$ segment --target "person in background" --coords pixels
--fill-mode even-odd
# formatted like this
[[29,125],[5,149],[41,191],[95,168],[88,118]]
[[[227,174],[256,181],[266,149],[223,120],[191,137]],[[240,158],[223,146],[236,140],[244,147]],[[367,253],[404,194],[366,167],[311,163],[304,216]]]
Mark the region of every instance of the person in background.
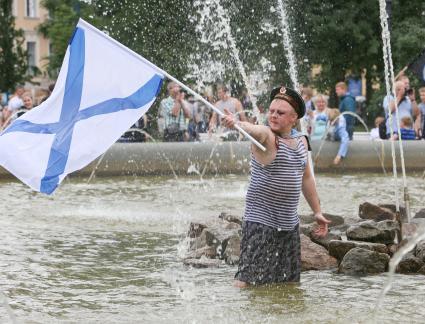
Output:
[[325,133],[327,127],[328,119],[328,106],[327,108],[328,103],[327,98],[323,94],[319,94],[315,97],[314,101],[316,109],[314,111],[310,111],[310,117],[311,131],[310,136],[311,140],[318,140],[322,139]]
[[404,85],[405,92],[405,96],[410,100],[412,108],[412,112],[419,111],[419,114],[412,114],[411,118],[412,117],[414,121],[413,128],[415,131],[417,136],[420,137],[421,133],[422,125],[422,114],[420,114],[419,108],[417,103],[416,100],[416,95],[415,88],[410,87],[410,82],[409,78],[405,75],[404,74],[400,76],[399,81],[403,83]]
[[25,91],[23,86],[17,86],[14,94],[9,101],[7,105],[7,107],[4,111],[4,120],[8,120],[13,114],[23,106],[22,95],[23,95]]
[[349,135],[346,129],[346,120],[340,114],[339,109],[328,109],[328,113],[331,130],[329,131],[330,139],[336,141],[341,142],[336,156],[334,159],[333,164],[336,165],[340,164],[341,160],[347,156],[349,144]]
[[[338,82],[335,86],[335,91],[340,100],[339,105],[339,109],[340,113],[349,112],[356,113],[356,102],[354,97],[350,95],[347,91],[347,86],[345,82]],[[355,117],[348,114],[343,114],[346,121],[346,126],[350,141],[353,137]]]
[[18,109],[11,115],[10,115],[8,119],[4,122],[3,127],[4,128],[8,126],[15,120],[30,110],[34,108],[34,106],[33,99],[31,94],[27,92],[28,93],[25,93],[21,96],[22,98],[23,105]]
[[55,86],[55,83],[51,83],[48,87],[47,91],[48,91],[47,95],[41,99],[40,104],[47,100],[49,98],[53,91]]
[[160,111],[159,116],[164,118],[164,141],[188,141],[189,137],[187,131],[186,118],[190,118],[190,110],[187,103],[184,98],[185,94],[181,90],[179,85],[174,82],[170,82],[167,87],[169,96],[161,101],[160,106]]
[[[247,119],[244,112],[243,113],[243,108],[242,104],[239,100],[235,98],[230,95],[228,87],[220,83],[217,87],[217,96],[219,100],[214,105],[223,113],[225,108],[231,113],[235,115],[238,120],[243,121],[247,121]],[[216,111],[215,113],[214,111],[211,119],[209,127],[210,131],[212,131],[216,129],[217,122],[218,120]]]
[[405,82],[401,81],[397,81],[395,84],[395,89],[396,99],[392,95],[384,97],[383,105],[385,113],[386,119],[386,128],[387,138],[390,138],[391,136],[390,122],[389,113],[391,113],[392,119],[392,129],[393,133],[396,133],[400,124],[396,117],[396,102],[398,109],[398,113],[400,120],[404,117],[408,117],[412,119],[419,116],[420,120],[420,114],[419,110],[418,105],[412,105],[412,102],[409,96],[406,95]]
[[249,97],[248,90],[244,88],[241,93],[240,101],[242,105],[244,111],[252,111],[253,107],[250,96]]
[[[407,116],[406,116],[402,118],[401,117],[400,126],[400,131],[401,139],[404,140],[415,140],[416,138],[416,134],[413,128],[413,122],[411,118]],[[398,132],[394,132],[393,137],[396,141],[398,138]]]
[[380,116],[378,117],[376,117],[374,122],[375,128],[372,128],[370,132],[370,139],[374,140],[379,139],[380,139],[379,126],[380,124],[385,122],[385,118]]
[[315,105],[313,99],[313,90],[309,87],[303,87],[301,94],[306,106],[306,114],[309,114],[310,112],[315,110]]

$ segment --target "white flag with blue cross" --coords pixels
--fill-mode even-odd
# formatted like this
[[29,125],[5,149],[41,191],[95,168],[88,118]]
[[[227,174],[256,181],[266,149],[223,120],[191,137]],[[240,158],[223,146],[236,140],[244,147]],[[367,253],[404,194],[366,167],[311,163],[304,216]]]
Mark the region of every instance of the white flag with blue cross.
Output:
[[44,103],[21,116],[0,134],[0,164],[23,182],[35,190],[45,193],[51,194],[68,174],[84,167],[102,154],[133,124],[147,111],[154,101],[161,87],[164,76],[155,66],[86,22],[80,20],[70,41],[53,93]]

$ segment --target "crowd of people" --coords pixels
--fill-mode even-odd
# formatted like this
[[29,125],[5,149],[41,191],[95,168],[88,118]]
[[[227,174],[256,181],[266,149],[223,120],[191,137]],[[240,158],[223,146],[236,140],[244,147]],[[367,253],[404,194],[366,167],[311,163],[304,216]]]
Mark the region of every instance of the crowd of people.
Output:
[[[334,159],[334,164],[339,164],[348,154],[349,143],[353,138],[354,129],[358,107],[355,96],[350,95],[346,82],[338,82],[335,86],[335,92],[339,100],[338,108],[328,108],[328,96],[321,93],[313,94],[313,90],[308,87],[303,88],[301,93],[306,105],[306,114],[303,118],[303,122],[307,125],[307,132],[312,140],[330,140],[340,142],[340,146],[337,154]],[[190,96],[186,100],[186,95],[176,83],[170,82],[168,86],[168,97],[161,101],[158,117],[158,127],[165,141],[189,141],[198,140],[201,133],[212,133],[219,129],[226,134],[226,139],[233,140],[240,135],[235,131],[222,126],[216,112],[213,111],[203,103]],[[416,103],[415,90],[410,87],[409,79],[403,75],[395,84],[396,99],[391,96],[383,98],[383,117],[377,117],[374,128],[369,135],[373,139],[397,139],[399,127],[402,140],[424,139],[425,115],[425,87],[419,89],[420,104]],[[240,99],[232,97],[229,90],[225,85],[219,84],[216,88],[216,102],[211,94],[205,95],[206,99],[222,112],[226,109],[234,115],[236,120],[263,124],[267,124],[266,111],[263,105],[259,105],[259,116],[253,117],[248,94],[244,91]],[[397,120],[394,110],[397,103],[400,123]],[[389,116],[390,112],[392,116],[392,132],[389,124],[390,120]]]
[[[419,103],[418,105],[415,89],[410,87],[410,82],[408,77],[403,75],[395,83],[395,97],[392,95],[384,97],[383,104],[385,115],[384,117],[377,117],[375,120],[375,127],[371,132],[371,139],[390,139],[388,138],[398,139],[400,130],[401,140],[416,140],[425,138],[425,87],[419,88]],[[397,119],[396,112],[396,106],[397,104],[399,120]]]
[[[220,133],[225,140],[235,140],[241,137],[237,131],[229,129],[222,125],[220,116],[203,102],[196,99],[182,90],[176,82],[169,82],[167,86],[168,96],[160,101],[157,120],[158,130],[163,140],[169,142],[192,141],[200,140],[202,134]],[[306,113],[302,120],[307,127],[308,134],[312,140],[331,140],[340,142],[338,153],[334,160],[334,164],[338,164],[347,156],[349,143],[353,138],[355,115],[357,108],[356,99],[348,91],[346,82],[340,82],[335,85],[335,92],[339,99],[339,108],[328,108],[328,96],[321,93],[314,94],[310,87],[303,87],[301,94],[306,105]],[[416,102],[416,92],[410,85],[409,79],[403,75],[395,84],[395,98],[389,95],[383,99],[383,109],[382,116],[376,118],[375,125],[370,134],[371,139],[398,139],[400,129],[401,140],[425,139],[425,86],[419,89],[419,103]],[[246,121],[256,124],[267,124],[267,111],[261,103],[258,107],[259,113],[254,117],[252,103],[246,90],[242,90],[240,98],[233,97],[230,93],[230,89],[224,84],[217,84],[215,96],[210,92],[204,94],[204,98],[222,112],[226,109],[239,121]],[[18,86],[13,94],[4,106],[0,106],[0,126],[3,130],[14,120],[35,106],[34,99],[31,93],[25,90],[22,86]],[[147,140],[144,133],[133,133],[123,135],[123,141],[129,139]],[[147,128],[147,120],[145,115],[133,128]],[[53,89],[53,84],[44,98],[38,99],[39,103],[45,100]],[[399,123],[396,117],[395,108],[398,105]],[[390,126],[390,114],[393,119]]]
[[16,119],[35,107],[37,105],[47,99],[50,94],[53,90],[55,84],[51,84],[48,89],[43,92],[43,96],[38,98],[34,98],[33,94],[22,86],[17,86],[13,94],[8,98],[4,95],[0,93],[0,130],[4,129],[9,125]]

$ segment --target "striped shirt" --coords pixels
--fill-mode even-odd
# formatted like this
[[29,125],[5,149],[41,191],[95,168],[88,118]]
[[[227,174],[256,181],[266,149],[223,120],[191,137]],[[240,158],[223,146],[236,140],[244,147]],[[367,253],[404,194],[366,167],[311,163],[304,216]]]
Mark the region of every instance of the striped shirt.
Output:
[[297,212],[302,185],[302,179],[307,161],[307,150],[299,136],[294,148],[285,143],[283,139],[278,139],[276,157],[273,162],[265,166],[255,160],[253,154],[251,157],[251,179],[247,193],[244,220],[259,223],[282,230],[292,230],[298,225],[299,221],[298,212]]
[[414,130],[412,129],[404,128],[400,128],[401,138],[403,140],[415,140],[416,138],[416,134]]

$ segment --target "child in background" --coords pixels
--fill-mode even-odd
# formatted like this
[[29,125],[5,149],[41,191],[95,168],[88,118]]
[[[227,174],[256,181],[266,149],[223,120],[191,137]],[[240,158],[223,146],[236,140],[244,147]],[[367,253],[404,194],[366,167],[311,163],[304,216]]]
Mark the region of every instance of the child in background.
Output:
[[375,120],[374,125],[375,123],[375,128],[371,129],[370,135],[370,139],[373,140],[380,139],[379,129],[379,125],[384,122],[385,122],[385,118],[383,117],[377,117]]
[[[416,136],[415,132],[413,128],[413,122],[411,118],[407,116],[401,119],[400,124],[400,129],[401,139],[404,140],[415,140]],[[394,133],[394,139],[398,139],[398,133]]]

